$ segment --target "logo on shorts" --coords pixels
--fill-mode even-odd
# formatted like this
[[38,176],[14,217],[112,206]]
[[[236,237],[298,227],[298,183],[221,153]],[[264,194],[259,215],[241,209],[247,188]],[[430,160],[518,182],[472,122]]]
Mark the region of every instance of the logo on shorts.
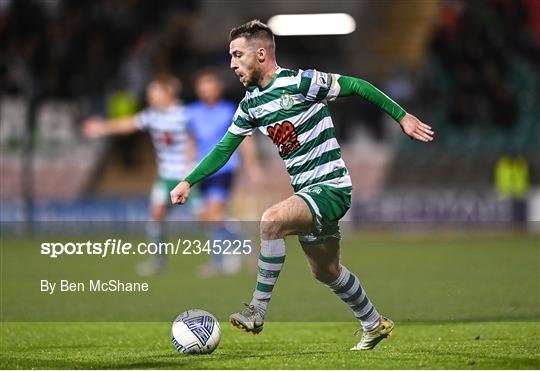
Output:
[[283,109],[287,110],[293,107],[294,103],[294,101],[290,94],[285,93],[283,91],[280,100],[280,105]]
[[320,194],[322,190],[320,187],[315,187],[311,189],[307,192],[314,193],[318,194],[316,195],[320,195]]

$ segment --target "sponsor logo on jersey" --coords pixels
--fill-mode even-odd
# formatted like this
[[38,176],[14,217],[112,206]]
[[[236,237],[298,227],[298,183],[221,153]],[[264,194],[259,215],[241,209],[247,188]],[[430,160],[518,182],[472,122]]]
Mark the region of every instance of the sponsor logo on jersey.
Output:
[[279,123],[267,129],[269,135],[272,140],[278,147],[279,151],[283,154],[287,154],[299,148],[300,146],[294,125],[289,121],[286,120],[280,124]]

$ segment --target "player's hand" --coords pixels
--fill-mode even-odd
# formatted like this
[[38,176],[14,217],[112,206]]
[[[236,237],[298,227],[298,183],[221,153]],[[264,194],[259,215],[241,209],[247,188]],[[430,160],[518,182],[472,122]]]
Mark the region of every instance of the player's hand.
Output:
[[106,126],[105,122],[101,119],[96,117],[91,117],[84,121],[81,126],[81,132],[83,136],[89,139],[96,139],[102,137],[106,135]]
[[184,181],[181,181],[170,193],[170,195],[172,204],[183,204],[188,201],[190,190],[190,186],[188,182]]
[[429,142],[433,140],[434,133],[429,125],[422,122],[414,116],[409,114],[407,114],[401,119],[400,124],[404,133],[408,135],[412,139],[414,139],[425,142]]

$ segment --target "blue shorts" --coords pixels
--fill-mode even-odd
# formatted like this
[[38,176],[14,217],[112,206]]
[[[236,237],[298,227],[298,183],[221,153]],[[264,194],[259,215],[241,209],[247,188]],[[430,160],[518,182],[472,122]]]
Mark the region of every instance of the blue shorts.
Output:
[[203,200],[208,201],[228,202],[231,192],[234,175],[233,172],[227,172],[220,174],[211,176],[200,183],[199,187]]

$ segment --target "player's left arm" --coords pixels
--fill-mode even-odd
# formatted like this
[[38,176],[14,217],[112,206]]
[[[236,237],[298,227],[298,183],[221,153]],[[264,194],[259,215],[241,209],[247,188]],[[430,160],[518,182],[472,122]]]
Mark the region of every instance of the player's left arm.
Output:
[[429,142],[433,140],[434,133],[429,125],[424,123],[414,116],[408,113],[400,106],[385,94],[367,81],[353,77],[347,76],[340,76],[337,80],[339,87],[339,96],[345,96],[356,95],[360,96],[379,107],[398,122],[403,130],[410,138],[425,142]]

